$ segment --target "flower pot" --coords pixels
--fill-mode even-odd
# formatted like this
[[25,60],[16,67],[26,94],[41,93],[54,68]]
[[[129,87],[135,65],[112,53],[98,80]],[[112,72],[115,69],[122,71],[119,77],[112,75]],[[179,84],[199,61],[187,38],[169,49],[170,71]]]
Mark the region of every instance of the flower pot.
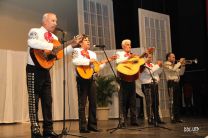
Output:
[[97,120],[108,120],[109,112],[109,107],[97,107]]

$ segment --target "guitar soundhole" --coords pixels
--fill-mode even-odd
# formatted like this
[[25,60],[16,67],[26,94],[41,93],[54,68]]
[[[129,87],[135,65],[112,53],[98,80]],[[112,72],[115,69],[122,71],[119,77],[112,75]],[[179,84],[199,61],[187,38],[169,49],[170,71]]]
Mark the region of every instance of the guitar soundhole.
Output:
[[53,59],[56,58],[56,55],[50,54],[47,56],[47,59],[48,61]]
[[130,70],[133,70],[129,67],[127,66],[123,66],[126,68]]
[[133,65],[134,64],[138,63],[137,59],[136,61],[133,61]]

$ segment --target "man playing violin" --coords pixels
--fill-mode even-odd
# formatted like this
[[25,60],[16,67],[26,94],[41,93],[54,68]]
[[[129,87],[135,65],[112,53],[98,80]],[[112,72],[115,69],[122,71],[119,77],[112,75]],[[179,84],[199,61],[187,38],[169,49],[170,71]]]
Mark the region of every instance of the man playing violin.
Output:
[[[52,110],[52,106],[51,83],[51,79],[49,71],[53,64],[54,60],[58,59],[54,53],[55,53],[54,41],[59,44],[58,39],[53,33],[57,25],[57,16],[53,13],[45,13],[42,18],[42,26],[39,28],[33,28],[29,31],[28,38],[28,57],[26,69],[27,83],[28,96],[29,110],[29,114],[31,125],[31,137],[41,137],[42,135],[40,131],[40,127],[38,123],[39,122],[38,117],[38,109],[39,97],[41,100],[43,119],[43,136],[49,137],[53,137],[58,135],[53,131]],[[72,53],[73,47],[77,46],[78,41],[74,39],[69,46],[64,49],[66,54]],[[46,67],[38,61],[44,61],[43,63],[51,62],[52,58],[52,65],[48,68]],[[47,51],[51,54],[48,55],[44,52]]]

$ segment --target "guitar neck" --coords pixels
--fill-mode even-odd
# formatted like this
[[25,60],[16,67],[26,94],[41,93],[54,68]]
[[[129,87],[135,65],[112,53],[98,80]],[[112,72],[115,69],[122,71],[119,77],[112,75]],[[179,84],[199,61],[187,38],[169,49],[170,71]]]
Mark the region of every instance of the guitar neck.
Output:
[[142,58],[148,53],[144,52],[143,54],[138,57],[141,58]]
[[141,55],[138,57],[142,58],[148,54],[151,54],[154,50],[156,48],[153,47],[149,47],[151,48],[148,48],[146,52],[145,52]]
[[[73,39],[68,41],[67,41],[65,45],[63,45],[59,46],[54,49],[55,54],[67,47],[72,44],[73,44]],[[73,48],[73,45],[72,46]]]
[[115,56],[113,56],[109,58],[101,61],[98,63],[105,64],[103,63],[108,63],[108,60],[110,62],[116,59],[112,58]]

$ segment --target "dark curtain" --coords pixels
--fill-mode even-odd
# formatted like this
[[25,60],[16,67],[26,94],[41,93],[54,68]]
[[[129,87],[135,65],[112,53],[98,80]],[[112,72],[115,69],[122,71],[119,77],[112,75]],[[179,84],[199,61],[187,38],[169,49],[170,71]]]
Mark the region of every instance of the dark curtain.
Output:
[[206,0],[206,21],[207,33],[207,38],[208,36],[208,0]]

